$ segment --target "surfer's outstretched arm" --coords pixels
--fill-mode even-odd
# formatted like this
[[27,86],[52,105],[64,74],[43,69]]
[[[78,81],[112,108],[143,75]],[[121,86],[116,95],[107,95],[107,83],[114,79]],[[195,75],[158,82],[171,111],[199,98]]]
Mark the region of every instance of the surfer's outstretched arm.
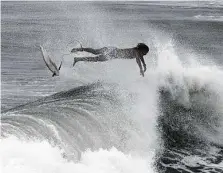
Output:
[[143,57],[140,57],[140,59],[142,63],[144,68],[144,73],[146,70],[146,64]]
[[86,48],[74,48],[71,50],[71,54],[72,53],[80,51],[83,51],[91,53],[97,55],[101,53],[100,50],[100,49]]
[[100,56],[90,57],[80,57],[76,58],[76,57],[74,58],[73,67],[77,62],[81,61],[96,62],[108,61],[107,60],[107,58],[103,55],[98,55]]
[[144,78],[144,71],[143,71],[141,62],[139,57],[136,57],[136,61],[140,69],[140,76],[141,74]]

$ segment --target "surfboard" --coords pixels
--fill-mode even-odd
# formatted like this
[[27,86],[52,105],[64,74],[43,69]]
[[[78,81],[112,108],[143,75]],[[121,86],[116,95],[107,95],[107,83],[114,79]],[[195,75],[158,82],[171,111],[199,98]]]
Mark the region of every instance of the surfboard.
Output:
[[40,45],[40,46],[42,57],[45,63],[49,70],[53,73],[52,77],[57,76],[59,76],[59,71],[62,65],[62,60],[58,69],[56,65],[49,56],[46,50]]

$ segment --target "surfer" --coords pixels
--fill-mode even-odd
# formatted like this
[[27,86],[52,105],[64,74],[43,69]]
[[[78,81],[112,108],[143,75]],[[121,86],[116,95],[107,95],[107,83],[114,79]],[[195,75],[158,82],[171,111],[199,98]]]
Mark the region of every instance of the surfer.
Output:
[[[146,66],[143,55],[144,56],[149,52],[149,48],[146,44],[142,43],[138,43],[136,47],[131,48],[121,49],[114,47],[104,47],[99,49],[87,48],[82,48],[84,47],[78,48],[73,48],[70,53],[74,53],[79,51],[83,51],[91,53],[98,56],[86,57],[76,57],[74,58],[73,67],[77,62],[81,61],[98,62],[100,62],[107,61],[113,59],[132,59],[136,58],[136,61],[138,65],[140,70],[140,74],[144,77],[144,73],[146,70]],[[142,69],[142,65],[143,63],[143,67]]]

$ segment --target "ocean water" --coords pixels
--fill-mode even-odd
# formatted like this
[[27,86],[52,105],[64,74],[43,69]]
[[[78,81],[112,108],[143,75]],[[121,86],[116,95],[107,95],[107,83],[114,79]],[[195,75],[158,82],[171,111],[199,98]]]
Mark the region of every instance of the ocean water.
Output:
[[[6,173],[17,172],[68,172],[131,173],[170,172],[223,172],[223,67],[223,6],[220,1],[204,2],[62,2],[2,2],[1,7],[1,109],[1,144],[0,151],[2,172]],[[79,41],[85,47],[99,48],[106,46],[115,46],[121,48],[135,47],[138,42],[145,42],[150,48],[150,53],[144,57],[148,68],[143,79],[139,74],[139,70],[134,60],[115,60],[94,63],[80,62],[72,67],[73,56],[83,56],[83,54],[68,54],[73,47],[80,47]],[[60,76],[52,78],[52,74],[45,65],[38,45],[42,45],[57,64],[63,61]]]

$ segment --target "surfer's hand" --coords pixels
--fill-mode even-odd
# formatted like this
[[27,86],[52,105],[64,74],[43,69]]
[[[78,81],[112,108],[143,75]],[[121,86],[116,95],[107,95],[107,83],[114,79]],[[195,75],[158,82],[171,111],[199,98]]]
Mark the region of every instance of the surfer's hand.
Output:
[[140,70],[140,76],[141,74],[144,78],[144,71],[142,70]]

